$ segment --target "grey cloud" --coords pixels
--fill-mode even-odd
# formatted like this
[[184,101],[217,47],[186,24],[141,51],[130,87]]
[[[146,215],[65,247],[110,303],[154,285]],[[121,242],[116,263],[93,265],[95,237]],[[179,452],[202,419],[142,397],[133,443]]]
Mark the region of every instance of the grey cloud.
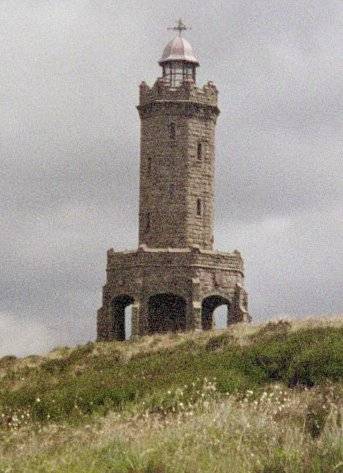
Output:
[[[55,338],[48,328],[34,320],[18,320],[16,316],[12,314],[4,313],[0,313],[0,357],[10,354],[23,355],[46,351],[52,347]],[[22,341],[22,345],[18,347],[18,340]]]

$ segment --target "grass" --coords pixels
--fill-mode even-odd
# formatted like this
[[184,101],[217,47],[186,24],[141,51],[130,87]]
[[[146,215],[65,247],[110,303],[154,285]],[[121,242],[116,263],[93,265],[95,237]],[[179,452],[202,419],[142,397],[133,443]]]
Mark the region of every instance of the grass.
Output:
[[343,319],[326,322],[293,324],[281,321],[260,326],[237,326],[218,332],[175,334],[143,338],[136,342],[91,343],[73,349],[64,347],[55,350],[46,356],[21,359],[6,357],[0,360],[0,472],[68,472],[173,473],[184,472],[309,473],[343,472]]

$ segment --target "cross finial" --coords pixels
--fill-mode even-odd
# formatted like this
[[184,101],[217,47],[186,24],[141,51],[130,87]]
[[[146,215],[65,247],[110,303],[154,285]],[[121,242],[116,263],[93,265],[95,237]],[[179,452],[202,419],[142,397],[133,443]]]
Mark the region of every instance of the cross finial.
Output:
[[188,30],[192,28],[188,27],[183,23],[181,17],[178,21],[177,25],[174,27],[168,28],[168,30],[172,30],[177,31],[179,32],[179,36],[181,36],[182,32]]

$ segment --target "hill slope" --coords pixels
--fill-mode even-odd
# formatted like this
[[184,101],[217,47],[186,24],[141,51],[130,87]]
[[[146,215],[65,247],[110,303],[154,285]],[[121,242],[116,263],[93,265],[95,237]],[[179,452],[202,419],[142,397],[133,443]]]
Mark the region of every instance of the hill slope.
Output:
[[22,359],[7,357],[0,359],[0,472],[129,472],[133,473],[196,472],[324,472],[343,471],[342,388],[343,370],[343,318],[332,319],[313,319],[293,324],[285,321],[258,326],[233,326],[224,331],[200,333],[172,334],[143,338],[135,342],[92,343],[72,349],[60,347],[44,357],[33,356]]

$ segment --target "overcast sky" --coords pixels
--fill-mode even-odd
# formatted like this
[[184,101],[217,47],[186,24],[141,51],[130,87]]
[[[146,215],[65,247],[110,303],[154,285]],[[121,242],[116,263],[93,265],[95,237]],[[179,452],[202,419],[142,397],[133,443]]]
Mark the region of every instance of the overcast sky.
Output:
[[95,339],[96,310],[101,306],[101,288],[105,281],[106,252],[108,248],[137,248],[139,143],[138,86],[143,79],[152,85],[160,73],[157,62],[165,45],[174,35],[166,29],[180,17],[193,28],[186,34],[200,59],[198,84],[212,79],[218,87],[221,113],[217,124],[215,245],[226,252],[238,248],[244,256],[251,314],[256,322],[286,314],[294,317],[315,314],[343,314],[342,281],[343,272],[342,215],[343,189],[343,0],[200,0],[175,0],[171,2],[144,0],[1,0],[0,5],[0,38],[1,56],[0,79],[0,160],[0,354],[24,354],[45,351],[57,345],[70,345]]

